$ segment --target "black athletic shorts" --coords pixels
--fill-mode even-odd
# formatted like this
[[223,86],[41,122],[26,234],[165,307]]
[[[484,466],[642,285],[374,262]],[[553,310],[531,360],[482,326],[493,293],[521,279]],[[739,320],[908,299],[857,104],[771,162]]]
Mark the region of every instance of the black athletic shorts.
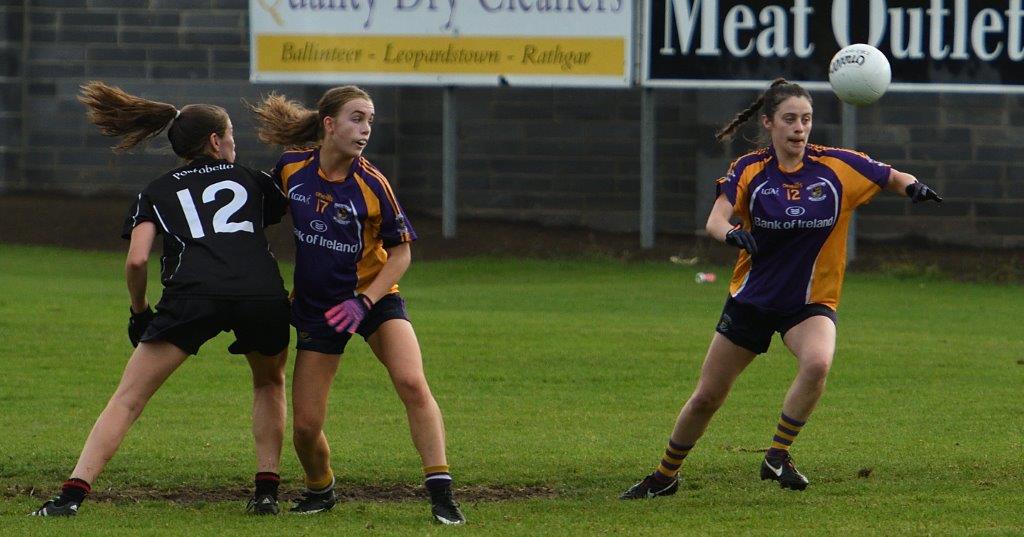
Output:
[[829,318],[834,324],[838,324],[836,312],[827,306],[820,304],[807,304],[795,313],[786,315],[764,311],[751,305],[740,303],[730,296],[726,302],[716,331],[735,344],[761,355],[768,350],[773,334],[777,331],[782,337],[790,329],[810,317],[821,316]]
[[[309,350],[326,354],[342,354],[352,335],[346,331],[337,332],[325,320],[314,327],[297,327],[297,350]],[[409,320],[404,300],[398,293],[391,293],[383,297],[373,306],[355,332],[367,340],[384,322],[394,319],[400,319]]]
[[162,297],[156,308],[155,316],[140,341],[168,341],[191,355],[196,354],[201,346],[221,332],[233,331],[237,340],[229,346],[229,352],[236,354],[246,354],[254,351],[267,356],[276,355],[288,347],[290,307],[287,299],[211,299]]

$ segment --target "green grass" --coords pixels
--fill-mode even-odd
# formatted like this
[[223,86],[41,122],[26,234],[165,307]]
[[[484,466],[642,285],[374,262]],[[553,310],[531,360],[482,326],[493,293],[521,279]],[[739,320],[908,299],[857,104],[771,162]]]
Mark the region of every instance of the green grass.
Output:
[[[760,453],[770,439],[795,363],[779,341],[739,379],[732,395],[684,466],[681,494],[649,502],[619,502],[615,496],[655,466],[678,409],[692,389],[725,294],[723,267],[717,284],[695,285],[692,268],[650,263],[490,260],[415,263],[402,284],[424,352],[428,378],[446,417],[451,465],[459,486],[550,487],[556,497],[492,502],[461,497],[470,524],[462,529],[431,526],[424,501],[345,501],[324,517],[252,519],[240,513],[244,496],[235,501],[91,500],[76,520],[38,520],[25,517],[70,471],[92,423],[115,388],[130,350],[125,333],[127,303],[121,255],[32,247],[0,246],[0,339],[5,350],[0,388],[0,523],[5,535],[79,532],[111,534],[278,534],[285,533],[519,535],[650,534],[1019,534],[1024,531],[1024,419],[1021,402],[1024,370],[1023,288],[928,279],[923,283],[882,275],[850,275],[845,288],[836,359],[825,398],[797,441],[794,454],[813,485],[798,494],[756,480]],[[254,466],[249,425],[249,368],[225,352],[230,339],[223,334],[187,362],[156,395],[95,487],[98,491],[167,493],[247,488]],[[422,476],[401,406],[382,368],[360,341],[350,346],[334,386],[326,428],[341,486],[416,484]],[[287,440],[282,466],[286,493],[299,490],[301,471]]]

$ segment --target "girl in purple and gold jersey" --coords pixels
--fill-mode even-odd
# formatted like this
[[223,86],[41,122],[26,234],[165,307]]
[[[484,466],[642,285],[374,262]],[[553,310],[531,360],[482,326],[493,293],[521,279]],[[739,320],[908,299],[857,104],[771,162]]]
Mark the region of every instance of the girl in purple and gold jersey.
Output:
[[329,445],[323,432],[329,391],[346,344],[355,332],[362,336],[387,370],[406,409],[413,441],[420,454],[435,519],[444,524],[462,524],[465,518],[452,498],[451,481],[445,451],[445,433],[441,412],[431,393],[424,374],[420,349],[397,284],[411,262],[410,243],[417,237],[385,176],[361,154],[370,137],[375,111],[371,97],[359,87],[345,86],[326,91],[314,112],[274,94],[252,109],[261,124],[260,139],[268,144],[313,148],[284,152],[275,170],[275,178],[288,195],[297,250],[291,319],[299,337],[293,383],[294,445],[305,473],[307,492],[292,512],[313,513],[330,509],[336,501]]
[[760,470],[760,478],[778,481],[782,487],[802,491],[809,482],[795,467],[788,451],[822,395],[835,350],[837,313],[845,267],[847,230],[852,213],[884,189],[908,196],[913,202],[942,200],[934,191],[909,175],[854,151],[808,144],[813,115],[811,97],[803,87],[780,79],[715,137],[723,141],[763,106],[762,125],[772,139],[768,147],[743,156],[732,163],[726,176],[718,180],[718,196],[705,226],[710,236],[741,249],[730,284],[730,291],[694,392],[681,410],[664,455],[656,470],[621,495],[621,499],[637,499],[674,494],[678,489],[677,470],[727,396],[735,380],[757,355],[766,352],[775,331],[798,360],[798,373],[785,398],[780,419]]

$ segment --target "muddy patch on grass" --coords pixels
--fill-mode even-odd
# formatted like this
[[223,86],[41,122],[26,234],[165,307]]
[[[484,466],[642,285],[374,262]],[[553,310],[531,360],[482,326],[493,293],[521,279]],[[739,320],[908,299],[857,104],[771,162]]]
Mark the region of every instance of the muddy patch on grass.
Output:
[[[247,500],[252,493],[251,487],[232,486],[213,488],[184,487],[168,490],[159,490],[140,488],[94,489],[89,496],[89,501],[128,502],[155,501],[167,501],[185,505],[203,503]],[[482,502],[557,498],[559,495],[555,488],[544,485],[521,486],[514,485],[467,485],[454,487],[455,498],[461,502]],[[381,484],[377,485],[337,484],[336,491],[340,501],[372,501],[381,502],[426,501],[427,492],[421,485],[405,484]],[[25,486],[9,486],[3,492],[3,497],[28,496],[45,500],[56,494],[56,489],[42,489]],[[301,487],[281,486],[280,499],[284,501],[297,501],[301,496]]]
[[[455,496],[459,501],[501,501],[546,498],[554,498],[559,495],[554,488],[547,486],[474,485],[456,486],[454,490]],[[428,497],[426,491],[421,485],[399,484],[385,484],[383,485],[340,486],[336,489],[340,500],[357,501],[393,501],[422,500]],[[294,496],[284,495],[284,499],[295,499],[299,497],[299,492],[295,491]]]

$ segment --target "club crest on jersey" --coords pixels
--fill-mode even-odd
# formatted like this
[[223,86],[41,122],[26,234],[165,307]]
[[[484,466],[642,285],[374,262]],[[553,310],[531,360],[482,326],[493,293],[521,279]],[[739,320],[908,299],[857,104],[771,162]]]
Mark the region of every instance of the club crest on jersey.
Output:
[[822,201],[826,199],[825,190],[824,191],[825,184],[824,182],[820,182],[811,185],[805,188],[809,192],[808,200],[817,202]]
[[335,214],[332,216],[333,220],[342,225],[346,225],[350,223],[353,212],[351,208],[347,205],[339,203],[333,203],[334,207],[336,210]]
[[408,234],[408,226],[407,221],[404,214],[398,214],[395,219],[396,228],[399,234]]

